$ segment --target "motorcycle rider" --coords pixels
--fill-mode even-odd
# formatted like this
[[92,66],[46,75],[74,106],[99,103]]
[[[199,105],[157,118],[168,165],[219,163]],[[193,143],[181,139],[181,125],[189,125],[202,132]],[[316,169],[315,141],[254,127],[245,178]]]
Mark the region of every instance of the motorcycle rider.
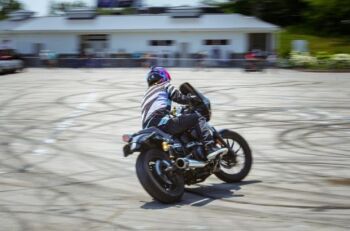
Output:
[[195,128],[200,134],[201,141],[203,142],[207,156],[206,159],[211,160],[215,158],[219,154],[226,150],[218,148],[214,143],[212,135],[205,118],[198,113],[187,114],[176,117],[170,117],[171,103],[173,101],[177,103],[186,105],[199,103],[200,101],[197,97],[184,95],[178,90],[170,84],[171,77],[168,71],[162,67],[152,67],[147,75],[148,89],[145,94],[141,104],[142,112],[142,123],[143,129],[151,127],[157,127],[161,130],[169,134],[174,135],[180,134],[189,129]]

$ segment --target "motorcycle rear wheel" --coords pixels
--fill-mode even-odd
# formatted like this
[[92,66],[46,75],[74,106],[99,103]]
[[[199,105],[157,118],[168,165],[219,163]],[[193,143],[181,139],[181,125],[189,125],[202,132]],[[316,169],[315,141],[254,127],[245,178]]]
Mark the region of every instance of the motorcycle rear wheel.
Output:
[[182,198],[184,191],[184,179],[182,174],[176,173],[174,172],[170,175],[164,171],[166,167],[170,166],[170,163],[168,155],[162,151],[157,149],[150,149],[145,152],[141,153],[138,157],[136,163],[136,170],[137,176],[141,184],[146,191],[150,195],[155,199],[163,203],[173,203],[178,201]]
[[[220,163],[220,170],[214,174],[220,179],[228,183],[240,182],[249,174],[252,164],[253,160],[251,150],[246,140],[242,136],[235,132],[230,130],[226,130],[221,133],[222,138],[226,141],[225,142],[230,146],[230,150],[228,154],[224,156]],[[237,157],[235,159],[233,156],[233,151]]]

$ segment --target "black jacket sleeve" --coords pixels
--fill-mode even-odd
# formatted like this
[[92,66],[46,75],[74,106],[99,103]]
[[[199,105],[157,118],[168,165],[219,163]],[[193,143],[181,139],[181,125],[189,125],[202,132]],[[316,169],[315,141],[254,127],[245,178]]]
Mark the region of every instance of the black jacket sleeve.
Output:
[[181,104],[190,104],[191,99],[185,95],[183,94],[177,89],[169,83],[166,87],[166,90],[168,94],[170,99],[175,102]]

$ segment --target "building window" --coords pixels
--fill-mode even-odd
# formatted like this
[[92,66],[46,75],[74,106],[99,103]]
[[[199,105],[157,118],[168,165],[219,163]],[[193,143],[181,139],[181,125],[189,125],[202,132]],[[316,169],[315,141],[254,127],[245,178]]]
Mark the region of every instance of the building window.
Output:
[[203,44],[206,45],[229,45],[229,40],[225,39],[211,39],[209,40],[203,40]]
[[88,41],[107,41],[108,39],[108,35],[104,34],[90,34],[86,35],[81,35],[81,40]]
[[88,55],[100,53],[105,53],[109,46],[109,35],[105,34],[88,34],[84,35],[80,35],[80,51],[79,51],[81,55],[85,55],[90,54]]
[[150,46],[170,46],[174,45],[174,40],[150,40],[149,43]]

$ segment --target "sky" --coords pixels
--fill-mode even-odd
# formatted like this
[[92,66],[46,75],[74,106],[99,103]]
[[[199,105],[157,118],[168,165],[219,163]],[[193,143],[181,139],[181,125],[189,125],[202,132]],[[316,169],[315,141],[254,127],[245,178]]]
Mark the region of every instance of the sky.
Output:
[[[25,9],[37,12],[36,16],[42,16],[47,15],[49,6],[50,5],[50,1],[55,1],[62,2],[60,1],[69,2],[73,2],[77,0],[18,0],[18,1],[23,3],[25,8]],[[145,5],[165,6],[180,5],[194,5],[198,4],[202,1],[200,0],[145,0],[143,1]],[[78,0],[81,1],[86,2],[88,6],[95,6],[96,4],[96,0]],[[218,1],[222,1],[224,0],[220,0]]]

